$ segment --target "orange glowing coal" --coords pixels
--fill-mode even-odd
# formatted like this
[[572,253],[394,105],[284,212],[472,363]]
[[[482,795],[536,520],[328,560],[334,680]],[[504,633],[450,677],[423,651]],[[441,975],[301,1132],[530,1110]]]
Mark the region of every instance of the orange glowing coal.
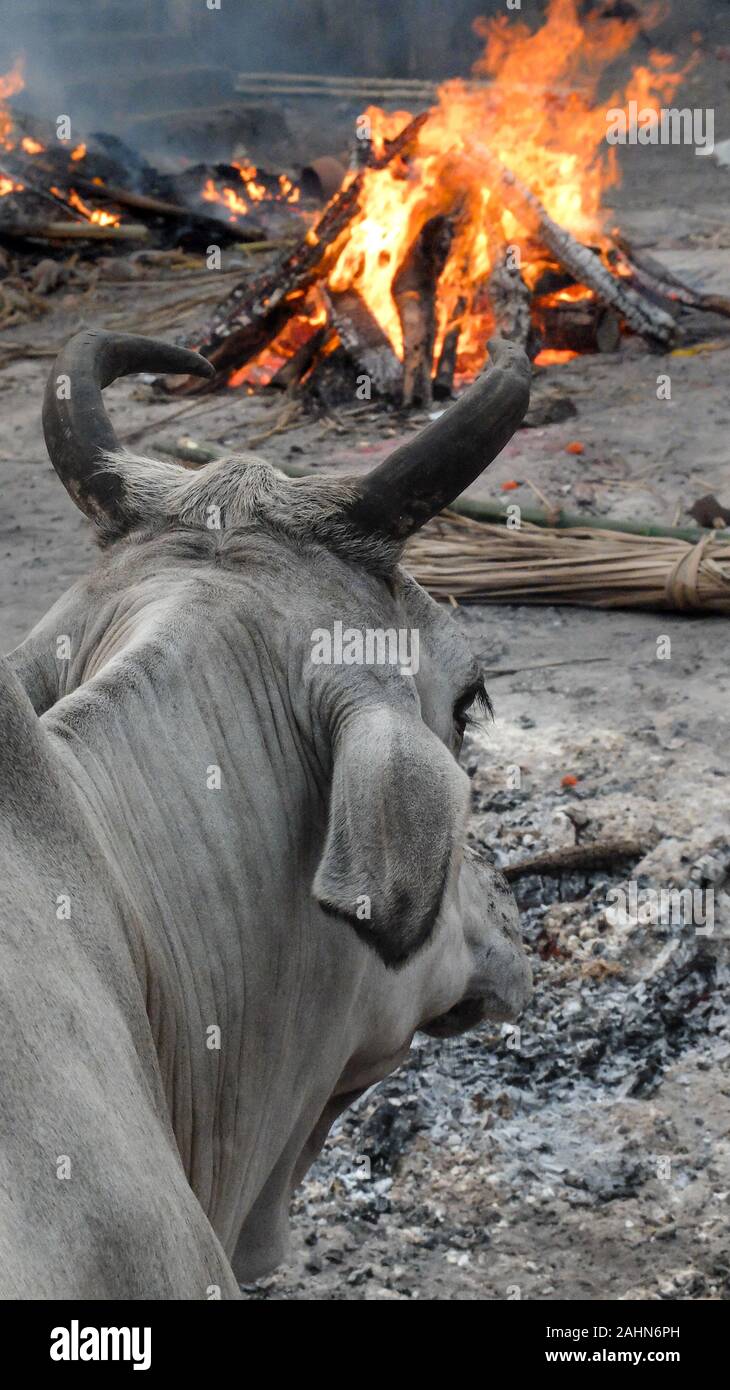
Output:
[[33,156],[43,152],[45,147],[40,141],[28,135],[20,136],[15,128],[15,121],[7,105],[8,101],[19,92],[23,90],[25,85],[24,72],[24,59],[19,57],[9,72],[0,75],[0,147],[11,152],[19,146],[25,154]]
[[[254,364],[247,364],[230,376],[227,383],[228,387],[236,387],[246,384],[254,386],[268,384],[275,375],[311,338],[313,332],[326,325],[328,317],[327,308],[321,295],[315,288],[303,303],[301,312],[292,316],[277,340],[275,348],[262,355]],[[335,341],[329,345],[322,344],[322,355],[336,345],[336,335],[332,335]]]
[[560,349],[544,348],[534,357],[534,364],[537,366],[559,365],[570,361],[579,356],[576,351],[569,349]]

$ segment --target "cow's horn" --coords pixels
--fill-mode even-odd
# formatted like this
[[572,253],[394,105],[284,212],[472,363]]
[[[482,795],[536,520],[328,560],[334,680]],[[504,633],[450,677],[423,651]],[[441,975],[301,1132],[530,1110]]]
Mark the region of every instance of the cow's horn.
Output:
[[489,343],[492,366],[442,416],[390,455],[361,481],[348,514],[363,530],[404,539],[458,497],[504,447],[522,421],[529,403],[531,368],[524,350],[510,342],[496,339]]
[[115,334],[86,330],[75,335],[58,354],[47,383],[42,416],[45,441],[52,464],[75,503],[91,518],[122,528],[129,524],[130,516],[125,509],[123,480],[111,470],[100,466],[103,454],[119,449],[120,445],[104,408],[101,390],[119,377],[139,372],[194,374],[200,376],[213,376],[215,368],[197,353],[158,340],[137,335]]

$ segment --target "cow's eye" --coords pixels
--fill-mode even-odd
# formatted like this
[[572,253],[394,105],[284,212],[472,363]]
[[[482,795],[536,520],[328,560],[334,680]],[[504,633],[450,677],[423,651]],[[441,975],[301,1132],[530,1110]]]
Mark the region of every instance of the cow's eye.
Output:
[[463,692],[454,705],[453,718],[459,737],[463,737],[466,727],[477,722],[479,714],[491,716],[493,712],[491,702],[483,681],[480,679]]

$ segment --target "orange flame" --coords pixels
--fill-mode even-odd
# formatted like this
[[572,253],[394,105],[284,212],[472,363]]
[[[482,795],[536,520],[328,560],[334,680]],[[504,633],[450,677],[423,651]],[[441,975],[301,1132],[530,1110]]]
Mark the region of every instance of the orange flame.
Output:
[[245,216],[249,210],[248,205],[242,197],[229,187],[224,188],[221,194],[216,187],[213,179],[209,177],[206,181],[201,193],[202,200],[219,203],[227,207],[231,214],[229,221],[235,222],[239,216]]
[[[475,21],[475,30],[485,41],[485,52],[473,69],[477,78],[490,78],[487,86],[457,80],[445,82],[408,158],[365,172],[358,213],[329,261],[329,285],[335,290],[356,289],[402,358],[402,330],[391,290],[393,276],[427,220],[440,213],[452,218],[455,236],[438,287],[436,356],[448,324],[462,322],[456,374],[471,376],[481,369],[492,321],[484,284],[504,245],[518,243],[524,274],[537,248],[530,247],[528,232],[494,194],[480,149],[485,147],[534,191],[551,217],[579,239],[602,244],[601,202],[603,191],[619,179],[614,148],[606,143],[606,109],[620,104],[620,92],[599,103],[596,90],[604,67],[629,48],[641,26],[641,19],[579,17],[579,0],[550,0],[545,22],[536,32],[503,16]],[[635,69],[623,99],[636,98],[654,109],[675,91],[684,73],[675,71],[667,55],[651,54],[648,65]],[[367,110],[375,151],[405,125],[411,114]]]
[[267,385],[276,373],[307,341],[313,332],[327,323],[328,311],[322,296],[315,287],[303,303],[301,312],[291,316],[285,328],[277,339],[275,347],[264,352],[258,358],[232,373],[226,385],[233,388],[246,384],[261,386]]
[[200,195],[204,201],[218,203],[226,207],[231,215],[228,220],[235,223],[239,217],[246,216],[250,211],[250,205],[273,200],[294,204],[299,203],[301,192],[285,174],[278,175],[276,191],[270,191],[261,180],[258,170],[254,165],[244,165],[234,160],[232,166],[237,170],[244,187],[246,196],[229,187],[219,190],[211,176],[206,181]]
[[75,208],[85,216],[89,222],[101,226],[118,226],[121,220],[119,214],[98,209],[92,209],[85,203],[73,188],[65,193],[51,185],[51,191],[59,198],[63,199],[71,206]]
[[13,137],[14,133],[14,121],[5,104],[9,99],[23,89],[25,85],[24,74],[24,58],[18,57],[11,70],[5,74],[0,74],[0,145],[9,150],[15,147],[16,141]]
[[0,175],[0,199],[12,192],[23,191],[24,185],[8,176]]
[[562,364],[575,358],[579,355],[576,351],[569,349],[557,349],[545,348],[540,351],[534,359],[535,366],[544,366]]

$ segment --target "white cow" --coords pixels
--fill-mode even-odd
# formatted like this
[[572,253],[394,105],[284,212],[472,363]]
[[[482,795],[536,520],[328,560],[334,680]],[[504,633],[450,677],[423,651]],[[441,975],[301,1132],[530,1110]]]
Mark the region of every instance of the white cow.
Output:
[[[521,351],[497,345],[492,369],[448,412],[364,479],[290,479],[252,456],[231,458],[194,472],[121,453],[102,404],[101,387],[125,372],[208,370],[197,355],[146,340],[86,332],[70,342],[51,373],[43,417],[50,456],[70,493],[98,527],[103,550],[92,574],[65,594],[0,669],[3,894],[0,912],[0,1291],[5,1298],[228,1298],[283,1258],[290,1193],[317,1154],[335,1116],[356,1096],[399,1064],[419,1027],[443,1037],[488,1018],[514,1018],[529,998],[530,981],[507,883],[463,849],[470,785],[457,760],[468,707],[486,695],[479,669],[451,619],[397,566],[405,537],[462,491],[513,433],[528,403],[529,367]],[[406,630],[419,636],[418,672],[381,662],[336,665],[312,659],[312,634],[340,623],[360,631]]]

